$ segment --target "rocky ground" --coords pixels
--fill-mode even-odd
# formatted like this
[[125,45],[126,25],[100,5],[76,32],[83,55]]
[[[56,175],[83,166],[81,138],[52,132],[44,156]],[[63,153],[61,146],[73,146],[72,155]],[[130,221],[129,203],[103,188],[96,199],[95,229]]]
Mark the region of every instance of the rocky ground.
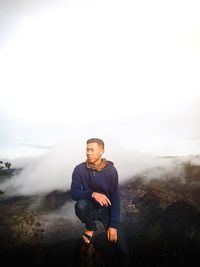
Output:
[[[200,167],[189,162],[184,164],[184,171],[181,177],[172,174],[158,179],[153,178],[147,181],[145,172],[130,179],[125,183],[120,185],[121,203],[121,223],[122,229],[127,238],[127,242],[130,252],[130,266],[163,266],[200,266]],[[74,214],[74,203],[70,198],[69,192],[60,192],[56,191],[44,196],[14,197],[8,197],[3,191],[0,197],[0,244],[1,248],[0,257],[0,266],[13,266],[17,264],[21,266],[77,266],[80,254],[80,236],[84,229],[84,227]],[[104,260],[104,266],[117,266],[115,259],[115,251],[106,238],[106,234],[100,222],[98,222],[98,230],[94,239],[97,248]],[[89,266],[93,266],[94,261],[90,261]]]

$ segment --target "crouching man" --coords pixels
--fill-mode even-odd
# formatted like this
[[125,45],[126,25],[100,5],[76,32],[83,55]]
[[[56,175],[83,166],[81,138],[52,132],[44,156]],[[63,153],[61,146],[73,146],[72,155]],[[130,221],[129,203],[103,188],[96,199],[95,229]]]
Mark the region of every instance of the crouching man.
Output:
[[87,243],[93,242],[93,237],[94,233],[97,229],[95,221],[98,220],[102,222],[107,232],[107,239],[115,245],[119,253],[119,258],[120,266],[129,266],[129,252],[127,243],[120,228],[120,199],[118,177],[117,171],[112,162],[102,158],[104,151],[104,143],[101,139],[94,138],[87,140],[86,149],[87,160],[76,166],[73,171],[71,186],[71,198],[76,201],[75,206],[75,212],[77,216],[85,226],[86,229],[82,235],[83,241]]

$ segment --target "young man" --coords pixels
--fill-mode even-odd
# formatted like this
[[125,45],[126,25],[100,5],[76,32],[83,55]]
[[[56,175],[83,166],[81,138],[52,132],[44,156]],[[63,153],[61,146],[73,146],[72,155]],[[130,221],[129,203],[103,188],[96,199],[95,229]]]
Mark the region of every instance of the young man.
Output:
[[125,258],[123,255],[123,266],[128,266],[128,252],[126,244],[122,242],[121,234],[119,239],[118,231],[120,220],[120,199],[118,179],[118,173],[112,162],[102,158],[104,151],[104,142],[100,139],[96,138],[92,138],[87,141],[86,154],[87,160],[76,166],[73,170],[71,188],[71,198],[76,201],[75,208],[75,212],[79,219],[84,223],[86,228],[82,236],[84,242],[89,243],[91,242],[94,232],[97,230],[95,221],[100,220],[103,224],[107,232],[107,237],[109,241],[117,244],[120,249],[120,254],[125,255]]

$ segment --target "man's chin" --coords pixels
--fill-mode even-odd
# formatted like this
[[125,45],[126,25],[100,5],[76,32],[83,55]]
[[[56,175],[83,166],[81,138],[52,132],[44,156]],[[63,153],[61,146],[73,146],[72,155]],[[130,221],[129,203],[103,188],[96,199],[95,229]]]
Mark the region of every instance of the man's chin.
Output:
[[88,163],[92,164],[96,161],[95,160],[88,159]]

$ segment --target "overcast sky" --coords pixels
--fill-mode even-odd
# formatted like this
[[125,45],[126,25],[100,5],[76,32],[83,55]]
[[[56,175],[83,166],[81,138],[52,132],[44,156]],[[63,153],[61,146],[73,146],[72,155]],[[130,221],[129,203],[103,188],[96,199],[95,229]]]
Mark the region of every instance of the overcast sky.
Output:
[[122,147],[159,155],[186,154],[198,154],[200,150],[200,127],[199,123],[200,105],[200,28],[199,1],[168,0],[136,1],[111,1],[81,0],[83,1],[45,0],[0,0],[0,158],[6,157],[10,158],[42,154],[56,144],[64,142],[75,143],[82,143],[90,137],[97,137],[102,138],[107,142],[113,140]]

